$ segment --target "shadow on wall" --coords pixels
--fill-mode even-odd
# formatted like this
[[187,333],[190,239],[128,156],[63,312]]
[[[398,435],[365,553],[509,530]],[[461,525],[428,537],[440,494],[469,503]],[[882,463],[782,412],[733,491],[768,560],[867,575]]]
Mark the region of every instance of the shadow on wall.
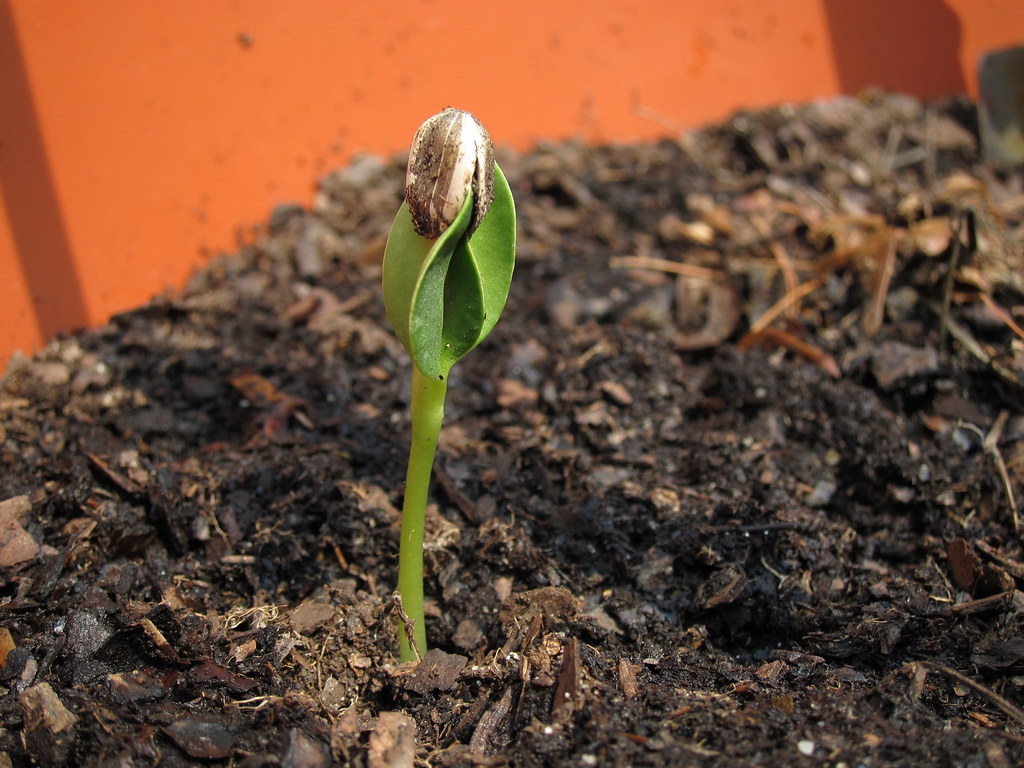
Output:
[[10,5],[0,1],[0,72],[7,74],[0,89],[0,103],[4,104],[0,121],[0,189],[22,274],[30,293],[35,322],[42,339],[48,339],[58,332],[86,327],[89,320],[80,282],[58,201],[57,192],[46,153]]
[[855,94],[868,87],[911,93],[927,98],[967,91],[967,85],[960,65],[961,25],[958,16],[943,0],[920,0],[916,2],[900,2],[896,0],[823,0],[835,58],[840,90],[844,93]]

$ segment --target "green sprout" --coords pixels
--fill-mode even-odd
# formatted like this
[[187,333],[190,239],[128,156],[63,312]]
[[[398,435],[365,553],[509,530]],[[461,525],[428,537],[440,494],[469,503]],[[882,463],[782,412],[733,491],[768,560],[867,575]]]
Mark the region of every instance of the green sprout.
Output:
[[384,300],[388,318],[413,361],[411,399],[412,435],[402,516],[398,588],[404,613],[400,634],[400,661],[419,659],[427,652],[424,619],[423,552],[425,513],[434,457],[441,426],[450,367],[489,335],[506,304],[514,265],[515,247],[515,208],[508,184],[493,158],[493,145],[483,126],[469,113],[450,108],[427,120],[416,133],[410,153],[406,184],[406,198],[395,219],[385,248],[382,279]]

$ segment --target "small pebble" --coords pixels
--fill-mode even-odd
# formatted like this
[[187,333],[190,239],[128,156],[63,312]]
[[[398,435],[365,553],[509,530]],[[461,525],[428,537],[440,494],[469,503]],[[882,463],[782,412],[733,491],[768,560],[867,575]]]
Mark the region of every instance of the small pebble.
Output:
[[837,484],[831,480],[820,480],[816,484],[813,490],[809,493],[805,499],[805,503],[811,507],[821,507],[827,505],[837,490]]

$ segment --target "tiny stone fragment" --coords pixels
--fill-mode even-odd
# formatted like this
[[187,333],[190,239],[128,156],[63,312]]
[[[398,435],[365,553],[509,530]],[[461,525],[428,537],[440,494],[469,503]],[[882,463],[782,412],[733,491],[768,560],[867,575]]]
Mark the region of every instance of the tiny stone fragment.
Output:
[[610,380],[606,380],[601,382],[599,386],[602,393],[616,404],[625,407],[632,405],[633,401],[632,396],[626,387],[620,382]]
[[837,484],[834,480],[828,479],[822,479],[817,482],[812,490],[807,495],[804,500],[808,507],[819,508],[828,504],[835,494],[838,488]]
[[51,387],[58,387],[67,384],[70,380],[71,376],[69,366],[63,362],[55,361],[41,361],[34,361],[29,364],[29,372],[36,378],[44,384]]
[[537,404],[539,397],[538,391],[515,379],[504,378],[497,381],[496,403],[503,408],[512,408]]
[[496,579],[493,585],[494,592],[500,602],[503,603],[511,597],[513,584],[512,579],[506,576],[501,576]]
[[889,389],[902,379],[920,376],[935,372],[938,368],[938,358],[936,350],[930,347],[919,348],[901,342],[886,341],[879,344],[872,358],[871,368],[877,382],[882,389]]
[[345,705],[348,701],[348,693],[346,689],[335,677],[331,676],[325,680],[319,694],[319,700],[327,709],[333,713],[339,713],[346,709]]
[[572,329],[577,325],[584,312],[583,305],[583,297],[566,281],[562,280],[552,284],[546,294],[544,307],[551,321],[558,327],[564,330]]
[[0,518],[5,519],[12,519],[22,525],[26,523],[28,519],[28,515],[31,510],[31,501],[29,495],[21,495],[12,497],[0,501]]
[[369,737],[368,763],[369,768],[413,768],[414,762],[416,727],[414,721],[408,716],[400,712],[380,712],[376,726]]
[[333,620],[335,611],[331,604],[323,600],[310,598],[304,601],[290,613],[289,620],[293,629],[303,635],[308,635],[317,629],[325,626]]
[[234,737],[222,722],[206,718],[192,717],[178,720],[167,726],[164,730],[180,749],[189,756],[198,759],[223,759],[228,757],[234,744]]
[[330,764],[329,751],[326,745],[315,740],[295,727],[289,731],[286,750],[281,757],[281,767],[286,768],[327,768]]
[[31,506],[28,496],[19,496],[0,501],[0,567],[8,568],[30,560],[39,553],[39,545],[23,526]]
[[471,619],[463,619],[458,625],[452,637],[452,642],[460,648],[466,651],[470,651],[479,646],[482,642],[484,638],[484,634],[478,624]]

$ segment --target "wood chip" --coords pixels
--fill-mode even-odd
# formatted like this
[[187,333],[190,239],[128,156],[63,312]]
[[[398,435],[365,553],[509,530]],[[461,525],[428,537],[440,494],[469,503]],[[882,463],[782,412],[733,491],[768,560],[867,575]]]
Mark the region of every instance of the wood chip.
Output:
[[623,657],[619,659],[618,666],[618,674],[620,687],[624,695],[628,698],[634,698],[638,695],[639,691],[636,674],[640,667],[632,663]]
[[450,690],[468,663],[467,657],[455,654],[450,654],[436,648],[430,650],[416,668],[415,672],[405,681],[404,687],[421,694]]
[[730,565],[715,570],[707,580],[702,584],[698,590],[695,601],[699,608],[703,610],[709,610],[732,602],[738,598],[742,593],[747,581],[745,574],[742,569],[734,565]]
[[93,466],[97,470],[111,482],[121,490],[129,497],[139,498],[144,495],[144,488],[126,475],[115,469],[103,459],[95,454],[88,452],[87,457]]
[[764,682],[776,683],[788,669],[788,665],[783,660],[774,660],[766,662],[759,667],[755,674],[758,679]]
[[947,546],[947,556],[949,560],[953,582],[960,590],[968,592],[975,597],[982,598],[1011,591],[1015,586],[1014,577],[998,564],[982,562],[973,545],[961,537],[950,542]]
[[7,627],[0,627],[0,669],[6,669],[8,656],[17,646],[10,631]]
[[36,764],[54,766],[63,764],[67,759],[74,744],[76,736],[75,728],[77,717],[67,709],[49,684],[44,682],[31,686],[22,693],[19,699],[23,722],[22,735],[27,750],[33,757]]
[[553,721],[560,724],[567,724],[571,719],[573,714],[583,706],[583,697],[581,687],[581,663],[577,638],[571,638],[564,649],[562,663],[560,670],[551,713]]
[[951,571],[952,581],[957,588],[966,592],[971,592],[974,585],[976,571],[979,565],[979,559],[971,544],[961,537],[949,542],[946,549]]

